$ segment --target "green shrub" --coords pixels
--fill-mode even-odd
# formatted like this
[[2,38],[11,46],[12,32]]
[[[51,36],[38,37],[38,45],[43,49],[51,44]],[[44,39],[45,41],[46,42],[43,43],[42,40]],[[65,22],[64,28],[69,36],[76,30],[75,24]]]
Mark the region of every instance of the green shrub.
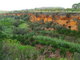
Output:
[[77,38],[79,38],[80,36],[80,31],[72,31],[68,29],[60,29],[56,31],[60,34],[68,35],[69,36],[73,36]]
[[3,56],[2,55],[2,50],[3,52],[2,47],[2,40],[0,40],[0,59],[2,60]]
[[[74,53],[74,52],[79,52],[80,53],[80,44],[72,43],[71,42],[68,42],[64,40],[58,39],[57,38],[50,38],[50,37],[46,37],[46,36],[34,36],[34,39],[35,41],[34,42],[35,44],[38,44],[39,43],[39,44],[47,45],[48,46],[51,45],[52,47],[54,47],[54,48],[60,48],[61,50],[65,50],[66,49],[66,50],[69,50],[69,51]],[[32,42],[33,43],[33,42]],[[64,49],[63,48],[64,48]]]
[[80,53],[75,52],[73,56],[74,60],[79,60],[80,58]]
[[[3,40],[3,46],[2,44],[3,49],[2,47],[2,52],[3,60],[30,60],[28,59],[33,60],[34,60],[38,58],[39,54],[39,52],[35,49],[37,48],[27,45],[25,46],[20,44],[18,41],[9,39],[7,40]],[[5,57],[5,58],[4,59],[4,57]]]
[[60,59],[54,58],[46,58],[46,60],[58,60]]
[[35,32],[27,32],[27,33],[23,35],[19,34],[14,34],[11,39],[15,39],[22,43],[28,45],[26,44],[31,44],[33,42],[31,42],[33,39],[34,34],[35,36]]

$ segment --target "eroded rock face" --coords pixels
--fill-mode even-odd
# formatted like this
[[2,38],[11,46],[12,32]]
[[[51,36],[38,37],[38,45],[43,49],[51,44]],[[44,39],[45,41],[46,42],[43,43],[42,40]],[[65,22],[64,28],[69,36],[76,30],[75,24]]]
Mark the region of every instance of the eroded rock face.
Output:
[[36,14],[30,14],[30,21],[32,22],[39,21],[43,20],[44,23],[49,22],[53,22],[54,23],[55,22],[67,28],[68,29],[74,30],[78,31],[78,24],[77,20],[80,20],[80,14],[60,14],[62,15],[58,14],[37,14],[37,17]]
[[0,14],[1,15],[14,15],[18,16],[23,15],[29,15],[30,16],[30,20],[31,22],[40,21],[42,20],[44,23],[49,22],[53,22],[54,24],[54,22],[59,24],[67,28],[68,29],[74,30],[78,31],[78,27],[80,24],[79,19],[80,21],[80,13],[47,13],[49,12],[45,13],[46,12],[42,13],[12,13]]

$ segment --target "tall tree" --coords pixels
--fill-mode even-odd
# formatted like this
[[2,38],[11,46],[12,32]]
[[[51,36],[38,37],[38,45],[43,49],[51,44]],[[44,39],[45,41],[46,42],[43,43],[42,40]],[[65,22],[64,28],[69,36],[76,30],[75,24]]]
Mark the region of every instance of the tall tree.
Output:
[[78,4],[74,4],[73,3],[72,8],[77,9],[78,8]]
[[80,3],[76,4],[74,4],[73,3],[72,8],[77,9],[79,9],[80,7]]

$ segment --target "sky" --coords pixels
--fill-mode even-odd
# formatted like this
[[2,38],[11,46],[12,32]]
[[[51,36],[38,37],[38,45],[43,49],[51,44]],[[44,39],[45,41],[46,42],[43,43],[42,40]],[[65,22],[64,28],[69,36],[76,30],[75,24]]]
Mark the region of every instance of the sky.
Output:
[[0,0],[0,10],[8,11],[15,10],[29,9],[37,8],[42,7],[58,7],[71,8],[74,3],[79,3],[80,1],[80,0]]

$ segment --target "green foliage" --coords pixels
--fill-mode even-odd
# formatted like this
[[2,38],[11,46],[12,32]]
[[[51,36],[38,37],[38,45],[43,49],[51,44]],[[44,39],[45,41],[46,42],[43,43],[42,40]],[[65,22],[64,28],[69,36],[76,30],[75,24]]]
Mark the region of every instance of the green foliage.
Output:
[[65,58],[60,58],[60,60],[68,60]]
[[[54,52],[57,50],[55,49],[60,49],[60,54],[64,56],[65,57],[66,55],[66,51],[71,51],[69,52],[76,53],[74,52],[80,53],[80,44],[73,43],[68,41],[64,41],[67,40],[64,38],[68,36],[71,37],[75,37],[76,39],[75,38],[76,42],[78,38],[78,42],[80,39],[80,32],[78,31],[79,32],[75,31],[72,31],[67,29],[62,26],[55,23],[50,22],[46,23],[43,22],[43,20],[39,22],[33,22],[33,23],[29,21],[29,16],[27,15],[15,16],[12,15],[8,16],[0,16],[0,59],[3,60],[36,60],[40,55],[40,54],[44,53],[41,51],[44,51],[45,48],[43,48],[43,49],[39,51],[38,49],[37,51],[35,47],[32,47],[38,44],[42,44],[40,45],[48,47],[49,46],[53,47],[52,48],[50,51]],[[51,11],[57,11],[55,12],[66,11],[74,11],[76,10],[74,9],[67,9],[58,8],[54,9],[51,9]],[[57,30],[55,31],[48,31],[43,28],[54,28]],[[46,60],[58,60],[55,58],[50,58],[46,57]],[[62,58],[59,60],[67,60],[64,58]],[[50,10],[49,9],[45,9],[45,12],[46,11]],[[76,11],[79,11],[78,8]],[[70,39],[70,40],[74,41],[71,39]],[[44,11],[44,10],[40,10],[43,11]],[[47,51],[47,48],[46,49]]]
[[76,9],[80,9],[80,3],[76,3],[78,4],[74,4],[73,3],[72,8]]
[[23,23],[18,26],[21,28],[27,28],[29,26],[25,23]]
[[3,56],[2,55],[2,50],[3,52],[2,47],[2,40],[0,40],[0,59],[2,60]]
[[65,51],[65,48],[67,52],[68,50],[73,53],[75,52],[79,52],[80,54],[80,45],[78,44],[73,43],[62,40],[56,38],[52,38],[44,36],[34,36],[35,41],[33,41],[37,44],[38,42],[40,44],[49,46],[50,45],[55,48],[60,48],[60,49]]
[[[37,59],[38,55],[39,57],[39,52],[36,50],[37,49],[31,46],[27,45],[26,46],[22,45],[16,40],[6,39],[8,40],[3,40],[2,48],[3,46],[2,50],[2,54],[3,58],[2,60],[17,60],[15,59],[21,60],[25,60],[27,59],[30,60],[28,59],[33,60]],[[5,57],[5,58],[4,59],[4,57]]]
[[46,60],[59,60],[56,58],[46,58]]
[[79,60],[80,58],[80,53],[75,52],[73,56],[74,60]]
[[28,44],[32,44],[31,40],[32,41],[33,40],[33,36],[36,34],[33,32],[27,32],[27,33],[23,35],[19,34],[20,35],[14,34],[12,38],[12,39],[16,39],[22,43],[28,45]]
[[77,37],[77,38],[80,37],[80,31],[72,31],[68,29],[63,29],[65,28],[61,29],[60,29],[56,31],[60,34],[64,34],[65,35]]

